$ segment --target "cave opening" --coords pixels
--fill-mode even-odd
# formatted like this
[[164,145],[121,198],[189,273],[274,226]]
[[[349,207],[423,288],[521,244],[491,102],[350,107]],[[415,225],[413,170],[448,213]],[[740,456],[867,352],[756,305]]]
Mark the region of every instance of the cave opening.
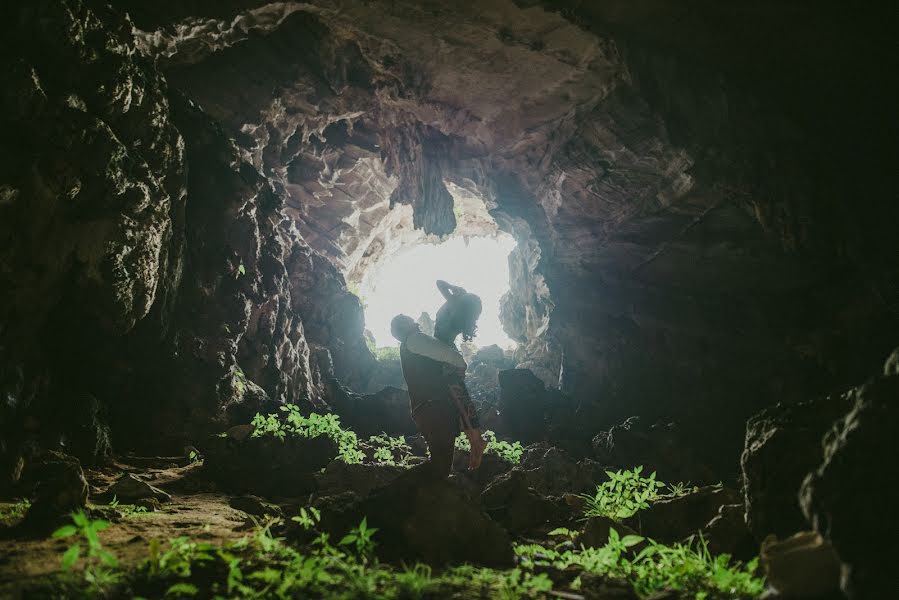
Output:
[[435,284],[438,279],[448,281],[480,296],[484,307],[473,343],[476,347],[497,345],[505,349],[513,349],[516,343],[506,333],[500,320],[500,306],[502,298],[509,290],[509,256],[516,243],[513,236],[498,232],[491,236],[471,237],[458,235],[435,243],[424,243],[402,249],[373,266],[363,275],[359,288],[364,305],[366,328],[377,348],[398,346],[399,342],[390,334],[390,319],[397,314],[407,314],[419,320],[425,333],[433,334],[433,320],[438,309],[444,301]]

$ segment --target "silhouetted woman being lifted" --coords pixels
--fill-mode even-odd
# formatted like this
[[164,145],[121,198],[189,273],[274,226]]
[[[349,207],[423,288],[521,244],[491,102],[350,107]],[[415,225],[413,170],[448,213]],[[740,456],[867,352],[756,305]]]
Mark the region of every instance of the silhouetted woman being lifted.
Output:
[[[461,334],[464,341],[471,341],[476,334],[477,322],[482,310],[482,303],[477,295],[469,293],[463,288],[439,280],[435,283],[445,299],[445,303],[437,312],[434,335],[435,338],[455,349],[455,340]],[[483,439],[476,410],[465,385],[465,368],[448,373],[450,394],[460,415],[460,425],[471,445],[469,468],[474,469],[480,465],[487,442]],[[447,364],[447,369],[453,368]]]

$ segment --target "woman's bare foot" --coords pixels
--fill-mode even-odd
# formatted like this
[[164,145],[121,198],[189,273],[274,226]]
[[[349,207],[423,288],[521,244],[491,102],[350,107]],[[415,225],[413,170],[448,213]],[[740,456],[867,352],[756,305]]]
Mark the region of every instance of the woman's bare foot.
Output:
[[487,446],[487,441],[483,439],[480,430],[475,429],[467,432],[471,448],[470,453],[469,470],[474,470],[478,468],[482,461],[483,455]]

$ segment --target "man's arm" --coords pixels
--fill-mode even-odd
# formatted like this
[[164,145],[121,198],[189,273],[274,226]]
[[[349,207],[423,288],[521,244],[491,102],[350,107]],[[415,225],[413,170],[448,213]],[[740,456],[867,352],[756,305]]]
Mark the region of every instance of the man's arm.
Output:
[[432,337],[426,335],[419,332],[409,336],[406,341],[406,347],[408,351],[431,359],[439,362],[448,364],[456,368],[464,371],[467,367],[464,359],[460,353],[448,345]]
[[454,286],[443,280],[437,280],[436,285],[443,296],[447,301],[457,295],[466,293],[465,289],[458,286]]

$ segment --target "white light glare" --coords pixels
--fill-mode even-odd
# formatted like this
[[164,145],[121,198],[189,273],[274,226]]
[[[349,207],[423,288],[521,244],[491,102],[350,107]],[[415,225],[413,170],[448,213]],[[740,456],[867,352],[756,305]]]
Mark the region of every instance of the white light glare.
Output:
[[366,328],[371,331],[378,347],[399,345],[389,331],[390,320],[397,314],[406,314],[417,320],[421,312],[428,312],[433,320],[444,300],[436,287],[436,280],[441,279],[481,296],[483,309],[474,343],[480,347],[497,344],[505,348],[513,348],[516,344],[503,332],[499,317],[499,300],[509,287],[508,255],[515,246],[514,238],[506,234],[499,234],[495,237],[469,238],[468,243],[461,237],[454,237],[440,244],[422,244],[396,254],[377,271],[376,280],[363,279],[360,290],[366,304],[365,311]]

